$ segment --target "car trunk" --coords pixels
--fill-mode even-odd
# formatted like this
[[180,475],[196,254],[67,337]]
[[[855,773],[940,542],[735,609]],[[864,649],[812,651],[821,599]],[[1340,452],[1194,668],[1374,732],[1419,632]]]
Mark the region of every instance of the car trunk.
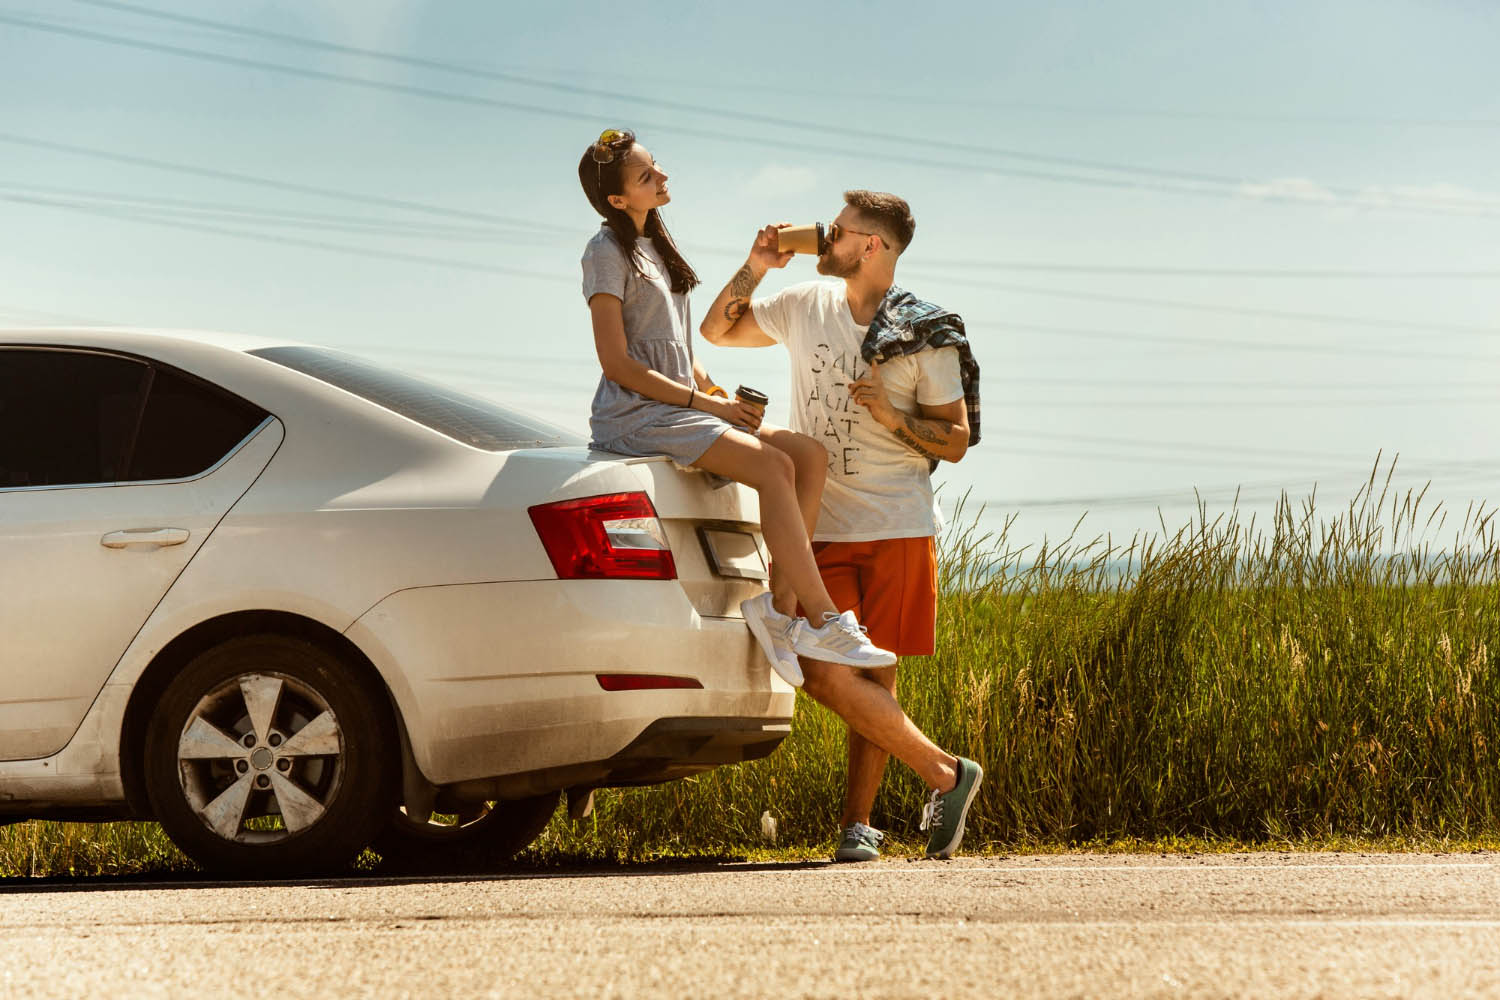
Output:
[[740,618],[739,603],[767,588],[769,559],[760,531],[758,497],[754,490],[737,483],[716,481],[705,473],[683,469],[667,458],[622,458],[646,488],[667,535],[681,587],[697,612],[708,617]]

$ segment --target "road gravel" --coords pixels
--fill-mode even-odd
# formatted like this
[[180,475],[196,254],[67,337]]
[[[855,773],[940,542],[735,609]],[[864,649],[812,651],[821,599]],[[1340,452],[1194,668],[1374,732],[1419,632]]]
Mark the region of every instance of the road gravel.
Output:
[[439,997],[443,996],[800,997],[1440,997],[1500,995],[1500,855],[1243,854],[1182,856],[1097,855],[969,857],[947,862],[893,859],[863,865],[711,863],[559,870],[521,869],[485,878],[359,878],[247,884],[97,880],[81,883],[0,882],[0,995],[7,997]]

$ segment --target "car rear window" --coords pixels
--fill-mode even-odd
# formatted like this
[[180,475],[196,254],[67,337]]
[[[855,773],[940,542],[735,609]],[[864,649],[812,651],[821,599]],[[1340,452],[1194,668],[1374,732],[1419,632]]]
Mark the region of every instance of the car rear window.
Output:
[[335,351],[310,347],[278,347],[253,350],[249,353],[323,381],[415,421],[454,440],[479,449],[496,452],[524,448],[574,446],[586,444],[583,438],[566,430],[482,398]]
[[134,448],[125,479],[129,481],[170,480],[195,476],[216,464],[269,416],[265,411],[210,384],[160,365],[156,367],[136,434]]

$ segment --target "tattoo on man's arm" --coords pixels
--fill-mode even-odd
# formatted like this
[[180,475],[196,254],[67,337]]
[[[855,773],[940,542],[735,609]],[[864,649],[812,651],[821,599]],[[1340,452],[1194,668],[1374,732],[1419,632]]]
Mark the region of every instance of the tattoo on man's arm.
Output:
[[918,453],[932,460],[943,460],[941,449],[948,444],[947,436],[935,429],[932,421],[924,420],[908,414],[902,414],[902,422],[892,431],[898,439]]
[[928,445],[917,439],[904,427],[898,426],[894,432],[895,436],[906,445],[925,457],[938,461],[942,457]]
[[755,277],[748,262],[732,277],[730,284],[731,295],[736,298],[747,299],[759,283]]
[[725,321],[732,327],[750,308],[750,296],[760,281],[747,263],[737,271],[725,289],[730,295],[721,312]]
[[906,428],[910,431],[913,436],[923,441],[934,444],[941,445],[946,443],[945,438],[932,429],[926,422],[910,415],[903,415]]

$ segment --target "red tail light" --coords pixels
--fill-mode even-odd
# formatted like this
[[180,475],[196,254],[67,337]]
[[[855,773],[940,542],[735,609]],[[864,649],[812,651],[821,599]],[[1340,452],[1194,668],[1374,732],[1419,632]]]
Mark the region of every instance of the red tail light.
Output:
[[664,531],[648,496],[642,492],[603,495],[534,506],[528,511],[542,543],[560,579],[648,579],[667,580],[676,578],[675,565]]
[[695,678],[640,674],[597,674],[596,678],[601,687],[607,691],[649,690],[658,689],[703,689],[703,684]]

